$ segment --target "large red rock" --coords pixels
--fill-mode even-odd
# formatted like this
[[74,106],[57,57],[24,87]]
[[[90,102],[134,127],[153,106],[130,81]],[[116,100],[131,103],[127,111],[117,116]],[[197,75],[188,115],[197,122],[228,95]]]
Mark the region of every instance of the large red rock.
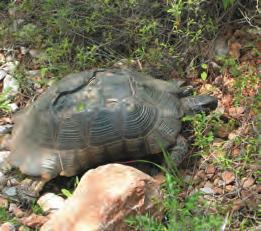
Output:
[[117,231],[130,230],[123,221],[128,216],[136,214],[141,214],[148,212],[156,217],[161,217],[161,212],[156,203],[161,198],[160,187],[152,177],[132,167],[118,164],[108,164],[89,171],[83,176],[78,186],[72,196],[65,203],[63,207],[52,215],[50,220],[41,228],[41,231],[93,231],[110,230]]

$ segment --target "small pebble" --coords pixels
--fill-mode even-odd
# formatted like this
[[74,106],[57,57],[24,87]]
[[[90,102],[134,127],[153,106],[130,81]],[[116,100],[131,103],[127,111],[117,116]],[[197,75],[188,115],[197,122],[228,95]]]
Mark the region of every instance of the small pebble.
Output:
[[192,182],[192,178],[194,178],[190,175],[185,175],[184,180],[184,182],[188,183],[188,184]]
[[242,187],[245,189],[247,189],[252,186],[255,182],[255,180],[251,177],[247,177],[249,178],[243,178],[241,181]]
[[6,60],[4,54],[0,53],[0,62],[1,64],[5,63]]
[[221,188],[215,187],[214,190],[215,194],[222,195],[223,194],[223,190]]
[[9,105],[11,112],[15,112],[18,111],[19,108],[16,103],[13,103],[9,104]]
[[226,191],[229,192],[234,191],[235,190],[235,186],[231,185],[226,185],[225,188]]
[[39,58],[42,54],[43,53],[39,50],[35,49],[31,49],[30,48],[29,53],[33,58]]
[[206,173],[209,174],[214,174],[216,170],[214,166],[213,165],[209,165],[206,170]]
[[47,213],[52,212],[59,209],[63,206],[65,201],[64,198],[53,193],[46,193],[38,199],[37,204],[41,207],[43,211]]
[[21,46],[20,49],[21,54],[24,55],[28,53],[28,48]]
[[217,186],[218,184],[219,187],[223,187],[225,184],[226,183],[222,180],[218,180]]
[[5,162],[6,162],[6,160],[9,156],[10,155],[10,151],[0,151],[0,165]]
[[5,186],[7,182],[7,177],[3,174],[5,173],[0,172],[0,184],[1,186]]
[[26,217],[24,217],[21,219],[20,220],[23,225],[33,228],[39,228],[45,223],[48,221],[48,218],[44,216],[40,215],[32,214],[30,216]]
[[9,212],[15,215],[15,217],[20,218],[25,216],[27,214],[19,208],[15,203],[10,203],[9,208]]
[[222,178],[226,185],[231,184],[235,179],[235,177],[232,172],[226,171],[222,173]]
[[0,134],[0,152],[2,151],[6,151],[10,150],[11,140],[11,134]]
[[7,210],[8,206],[8,200],[2,197],[0,197],[0,208],[6,208]]
[[10,55],[9,54],[6,58],[7,63],[8,62],[12,62],[13,61],[13,57]]
[[212,188],[208,187],[204,186],[206,187],[204,187],[199,190],[205,194],[214,194],[214,192]]
[[16,186],[21,183],[16,179],[14,178],[10,178],[12,179],[8,179],[7,184],[8,187]]

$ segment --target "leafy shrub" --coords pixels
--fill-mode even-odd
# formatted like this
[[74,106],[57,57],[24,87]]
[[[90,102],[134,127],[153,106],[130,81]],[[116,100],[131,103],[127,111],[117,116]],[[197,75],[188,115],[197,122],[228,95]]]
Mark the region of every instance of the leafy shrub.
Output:
[[218,1],[213,5],[212,1],[200,0],[159,1],[155,0],[103,0],[87,1],[75,0],[71,1],[53,0],[44,1],[24,0],[18,5],[14,5],[17,25],[13,30],[6,31],[3,36],[13,39],[4,41],[15,42],[22,45],[39,48],[46,52],[41,61],[42,66],[47,64],[52,72],[86,69],[95,66],[111,65],[116,60],[127,58],[137,59],[154,74],[164,75],[177,66],[181,70],[180,65],[187,65],[198,56],[199,42],[204,37],[206,39],[212,37],[216,30],[215,19],[216,15],[206,9],[215,7],[217,15],[223,13],[222,3]]

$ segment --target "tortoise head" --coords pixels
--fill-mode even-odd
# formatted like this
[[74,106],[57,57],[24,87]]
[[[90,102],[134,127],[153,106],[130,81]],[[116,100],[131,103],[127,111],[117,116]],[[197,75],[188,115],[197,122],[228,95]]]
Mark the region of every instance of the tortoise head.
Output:
[[181,99],[182,106],[185,114],[194,114],[200,112],[208,112],[216,109],[217,105],[218,105],[218,101],[216,97],[207,95],[199,95],[197,96],[191,96],[185,97]]

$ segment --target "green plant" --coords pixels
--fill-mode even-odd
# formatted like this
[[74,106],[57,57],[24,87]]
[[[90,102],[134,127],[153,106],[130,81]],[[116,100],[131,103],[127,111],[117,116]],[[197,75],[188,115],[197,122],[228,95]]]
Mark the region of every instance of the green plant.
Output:
[[5,208],[1,207],[0,208],[0,223],[11,222],[9,223],[17,224],[18,222],[15,218],[11,217],[7,210]]
[[202,80],[206,81],[204,80],[206,80],[208,76],[207,72],[208,66],[208,65],[204,63],[202,64],[201,65],[201,66],[203,70],[200,75]]
[[[11,37],[12,42],[36,48],[42,49],[44,54],[38,61],[41,66],[48,64],[48,70],[54,74],[68,72],[71,70],[79,70],[88,68],[99,65],[101,66],[110,65],[117,60],[124,58],[130,58],[139,59],[142,63],[146,62],[158,70],[172,70],[175,63],[180,67],[180,59],[186,60],[185,55],[189,58],[193,56],[186,54],[183,49],[179,49],[183,45],[191,43],[196,47],[199,40],[205,34],[213,34],[217,28],[214,23],[213,15],[204,9],[209,3],[205,0],[189,0],[167,1],[163,3],[157,0],[149,0],[109,1],[102,0],[85,2],[83,1],[63,1],[59,0],[45,1],[24,0],[18,5],[10,4],[10,7],[16,8],[16,13],[14,17],[23,20],[14,30],[9,29],[10,25],[7,20],[3,26],[5,30],[2,41],[9,42]],[[195,49],[194,53],[199,53]]]
[[15,70],[14,75],[13,75],[17,82],[19,86],[19,91],[21,91],[24,95],[28,96],[32,96],[34,93],[33,85],[34,83],[32,79],[28,78],[28,77],[25,72],[25,67],[21,65]]
[[22,26],[21,29],[14,33],[16,37],[18,42],[23,42],[24,45],[27,45],[32,43],[32,38],[34,41],[34,43],[37,43],[41,41],[42,39],[41,33],[39,29],[36,25],[32,23],[28,23],[28,24]]
[[164,212],[165,221],[163,223],[148,214],[143,215],[139,215],[127,219],[126,223],[134,229],[137,230],[148,231],[152,230],[159,231],[186,230],[196,231],[209,230],[217,230],[221,225],[222,221],[220,215],[208,214],[204,214],[203,210],[205,206],[200,199],[200,194],[196,193],[192,195],[187,197],[185,201],[183,202],[179,200],[179,194],[182,190],[182,185],[179,184],[180,180],[175,177],[166,169],[166,179],[165,183],[163,187],[164,195],[164,199],[160,201],[158,205]]
[[223,67],[222,68],[223,73],[227,72],[231,75],[230,76],[234,81],[233,85],[234,101],[235,106],[241,105],[243,106],[244,104],[249,106],[254,109],[259,97],[258,90],[260,82],[260,79],[257,72],[253,67],[248,64],[244,64],[244,63],[240,65],[236,59],[229,57],[219,57],[219,61],[221,62]]
[[[206,230],[217,230],[221,227],[222,219],[221,215],[214,214],[210,214],[203,213],[208,205],[201,198],[201,193],[195,193],[190,195],[184,200],[180,200],[179,195],[184,189],[185,184],[180,176],[180,175],[175,164],[171,158],[171,155],[163,148],[161,148],[163,153],[164,161],[166,163],[164,167],[154,164],[165,173],[165,181],[162,187],[163,195],[163,200],[158,201],[155,197],[154,202],[157,207],[158,206],[159,211],[163,211],[164,220],[161,220],[152,216],[148,213],[143,215],[138,215],[131,217],[127,218],[125,222],[133,229],[140,231],[161,231],[184,230],[199,231]],[[159,143],[160,147],[162,145]]]
[[215,158],[214,157],[213,163],[221,169],[226,170],[224,169],[229,169],[233,170],[233,161],[229,155],[227,155],[226,151],[223,150],[223,148],[215,148],[215,150],[214,154]]
[[64,189],[61,189],[62,194],[67,198],[71,197],[72,196],[72,192],[67,189],[63,188]]
[[223,6],[225,9],[226,9],[234,4],[235,0],[222,0]]
[[9,95],[10,89],[6,89],[4,92],[0,93],[0,110],[4,111],[5,112],[10,112],[11,109],[10,106],[11,101]]
[[44,214],[44,212],[40,206],[38,205],[36,200],[34,200],[31,205],[31,209],[34,214],[40,215]]
[[71,197],[73,193],[73,192],[78,185],[79,183],[79,179],[77,175],[74,179],[74,181],[73,185],[71,189],[67,189],[65,188],[61,189],[62,194],[67,198]]
[[193,145],[197,147],[202,150],[205,150],[209,148],[209,146],[212,142],[214,140],[214,136],[212,131],[209,131],[209,129],[212,125],[211,126],[211,122],[215,122],[215,124],[218,120],[218,116],[220,115],[216,115],[212,112],[209,116],[205,116],[207,115],[203,113],[194,115],[193,116],[189,115],[182,118],[184,119],[181,119],[185,122],[190,121],[188,122],[192,122],[192,125],[195,139]]

